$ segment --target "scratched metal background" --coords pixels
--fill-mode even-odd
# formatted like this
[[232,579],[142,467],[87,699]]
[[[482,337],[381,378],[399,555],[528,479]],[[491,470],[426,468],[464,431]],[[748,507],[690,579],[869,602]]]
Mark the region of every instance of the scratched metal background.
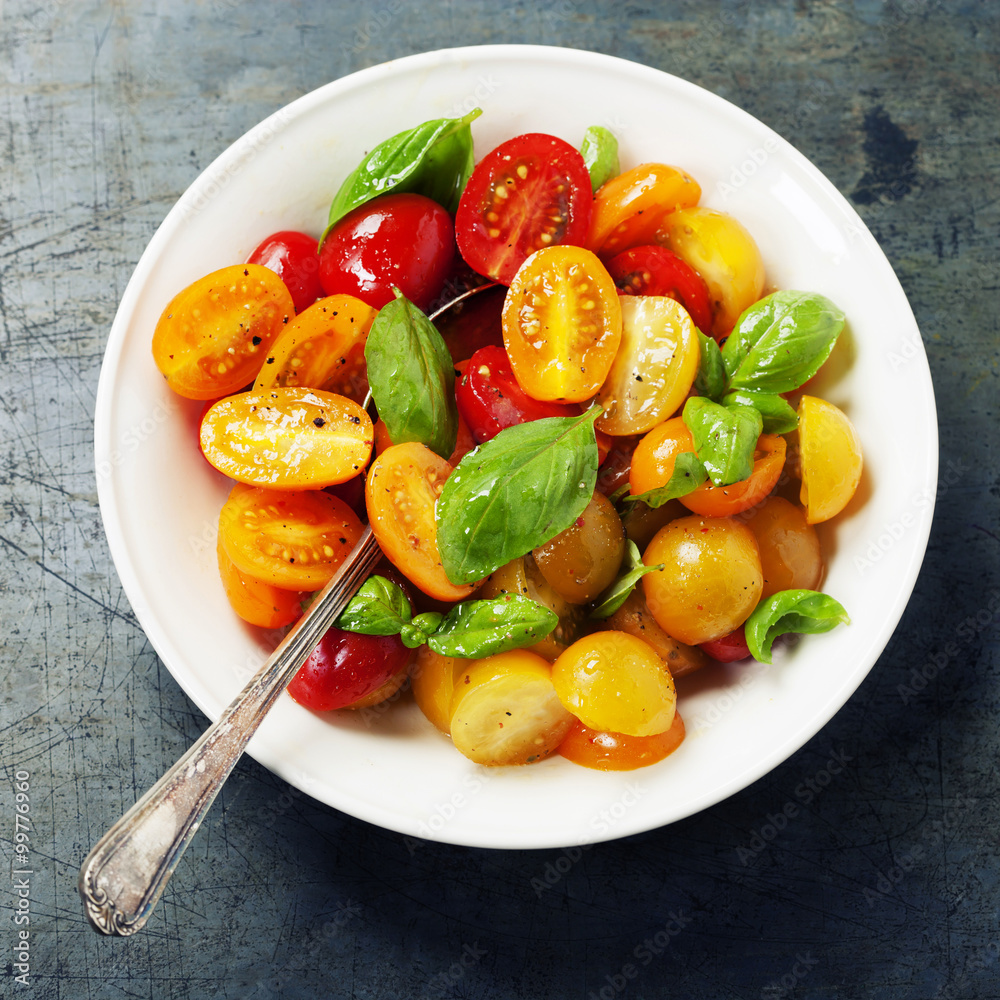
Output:
[[[458,997],[462,998],[1000,997],[997,617],[998,559],[997,353],[998,189],[998,6],[941,1],[606,3],[583,0],[327,3],[10,0],[0,4],[0,609],[2,720],[0,995],[12,997],[13,894],[5,882],[13,835],[13,771],[30,770],[32,790],[31,996],[77,998]],[[494,853],[429,844],[411,851],[401,838],[311,802],[248,760],[229,782],[144,933],[130,941],[101,940],[84,925],[75,889],[77,866],[93,841],[200,734],[205,721],[161,666],[125,601],[102,534],[92,468],[92,412],[106,334],[133,264],[169,207],[205,165],[246,129],[291,99],[357,68],[442,45],[528,41],[595,49],[670,70],[734,101],[791,139],[854,203],[883,245],[911,299],[931,361],[940,411],[942,490],[927,560],[903,623],[867,682],[822,733],[773,773],[719,806],[670,828],[591,849],[576,861],[559,852]],[[819,775],[834,750],[850,758],[842,773],[806,806],[800,785]],[[897,688],[944,650],[922,691],[905,701]],[[800,813],[773,838],[766,822],[791,801]],[[666,931],[673,912],[685,926],[662,949]]]

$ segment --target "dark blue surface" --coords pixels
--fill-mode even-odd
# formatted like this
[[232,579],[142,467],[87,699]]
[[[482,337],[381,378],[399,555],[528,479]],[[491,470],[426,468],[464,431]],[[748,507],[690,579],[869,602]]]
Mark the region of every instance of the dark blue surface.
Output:
[[[8,3],[0,11],[0,398],[3,402],[0,600],[4,645],[1,844],[13,859],[14,772],[29,769],[32,783],[31,986],[4,979],[2,996],[140,997],[739,998],[773,997],[984,998],[1000,996],[997,614],[1000,604],[997,433],[998,114],[998,7],[985,3],[762,3],[430,2],[353,4],[237,2]],[[730,99],[785,135],[850,197],[885,249],[912,303],[930,359],[939,406],[942,481],[930,547],[915,593],[894,638],[855,697],[813,741],[765,778],[713,809],[663,830],[577,852],[494,852],[410,842],[313,802],[246,759],[230,780],[146,930],[132,941],[101,940],[86,927],[75,891],[76,870],[91,844],[200,733],[205,722],[158,662],[122,595],[100,528],[91,461],[93,400],[106,333],[131,269],[162,216],[204,165],[253,124],[298,95],[358,68],[433,47],[509,41],[560,44],[606,52],[673,72]],[[13,962],[15,892],[1,887],[3,966]]]

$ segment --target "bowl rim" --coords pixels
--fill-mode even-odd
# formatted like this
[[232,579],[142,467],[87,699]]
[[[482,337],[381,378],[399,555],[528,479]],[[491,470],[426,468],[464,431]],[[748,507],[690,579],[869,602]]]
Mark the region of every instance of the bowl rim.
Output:
[[[239,157],[241,148],[263,136],[272,136],[298,117],[339,96],[412,71],[487,57],[534,62],[543,57],[551,63],[592,70],[604,67],[662,84],[665,76],[678,94],[704,102],[779,144],[782,156],[793,159],[840,207],[864,241],[894,275],[890,261],[854,208],[817,166],[766,124],[714,92],[664,71],[615,56],[577,48],[538,45],[500,44],[446,48],[418,53],[359,70],[306,93],[271,114],[230,145],[202,170],[171,208],[144,249],[122,295],[105,349],[97,390],[94,425],[98,499],[108,545],[124,591],[145,634],[176,682],[207,717],[215,721],[223,708],[190,673],[177,672],[161,649],[171,649],[171,641],[141,596],[142,585],[122,528],[114,474],[100,474],[112,450],[114,392],[131,315],[157,258],[185,220],[185,202]],[[852,674],[823,709],[788,731],[784,740],[754,766],[735,773],[732,780],[712,788],[666,820],[632,826],[622,823],[605,836],[589,838],[588,843],[615,839],[673,823],[708,808],[749,786],[800,749],[840,710],[873,667],[899,621],[911,596],[927,546],[935,498],[918,522],[903,581],[883,625],[860,653],[869,666]],[[499,837],[464,835],[460,829],[446,828],[439,836],[427,837],[414,820],[345,793],[334,801],[305,787],[296,771],[251,741],[247,751],[260,763],[300,790],[356,817],[403,834],[448,843],[502,849],[534,849],[566,846],[565,837],[540,836],[531,830],[516,838],[506,831]],[[932,381],[917,323],[907,302],[908,315],[919,346],[917,362],[922,365],[930,422],[923,478],[932,489],[938,479],[938,431]]]

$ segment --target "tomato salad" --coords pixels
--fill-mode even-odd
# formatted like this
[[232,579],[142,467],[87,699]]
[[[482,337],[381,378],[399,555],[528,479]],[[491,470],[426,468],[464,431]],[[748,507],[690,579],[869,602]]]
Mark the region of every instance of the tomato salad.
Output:
[[[839,602],[818,591],[825,565],[814,525],[840,514],[855,492],[863,464],[857,434],[841,409],[802,391],[832,351],[845,317],[817,293],[781,290],[765,295],[764,265],[754,239],[734,217],[701,204],[699,183],[680,167],[648,162],[621,172],[615,138],[607,129],[589,128],[579,149],[555,136],[534,133],[512,137],[474,164],[471,127],[478,110],[462,118],[430,121],[379,144],[339,186],[321,239],[287,230],[270,236],[243,263],[224,267],[182,290],[167,306],[153,334],[153,357],[172,390],[207,405],[199,428],[202,453],[235,484],[219,518],[218,562],[226,594],[239,617],[264,629],[290,625],[346,559],[368,520],[385,557],[289,686],[291,697],[315,711],[365,707],[398,697],[408,682],[420,711],[471,760],[488,765],[533,763],[555,753],[598,769],[630,769],[663,760],[684,738],[674,679],[716,661],[771,660],[773,642],[784,633],[823,632],[849,619]],[[474,289],[435,326],[427,311],[464,287]]]

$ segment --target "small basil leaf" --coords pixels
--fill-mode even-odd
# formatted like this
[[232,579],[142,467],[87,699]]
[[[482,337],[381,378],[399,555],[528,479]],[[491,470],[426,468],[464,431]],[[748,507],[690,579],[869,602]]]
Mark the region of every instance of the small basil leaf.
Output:
[[335,627],[347,631],[373,635],[394,635],[399,633],[402,627],[410,622],[412,612],[406,595],[398,585],[381,576],[373,575],[364,583],[334,622]]
[[665,485],[641,494],[627,497],[628,503],[641,501],[651,508],[657,508],[674,499],[687,495],[708,479],[708,473],[704,465],[693,452],[687,452],[677,455],[671,476]]
[[585,131],[580,151],[589,172],[594,193],[608,180],[620,173],[617,139],[609,129],[601,126],[591,126]]
[[745,633],[748,646],[754,658],[763,663],[772,663],[772,644],[778,636],[788,633],[816,634],[829,631],[839,624],[850,624],[850,618],[841,604],[826,594],[808,590],[797,589],[778,592],[758,605],[745,624]]
[[723,406],[730,407],[737,405],[751,406],[757,409],[761,414],[763,422],[763,432],[771,434],[784,434],[795,430],[798,425],[798,417],[796,412],[784,398],[778,395],[747,390],[736,390],[725,395],[721,401]]
[[502,595],[494,599],[463,602],[455,606],[427,642],[432,651],[444,656],[467,658],[479,658],[534,644],[547,636],[558,624],[558,616],[547,608],[521,595]]
[[646,566],[643,562],[638,548],[633,540],[627,540],[626,552],[621,571],[615,581],[598,597],[596,605],[589,615],[593,619],[606,619],[617,611],[631,594],[640,578],[647,573],[663,568],[663,564]]
[[376,146],[344,181],[332,200],[327,226],[320,241],[321,245],[332,227],[349,212],[377,196],[392,192],[414,192],[430,197],[452,213],[456,211],[461,194],[473,168],[473,150],[470,123],[483,112],[477,107],[461,118],[432,120],[393,136]]
[[444,619],[444,615],[438,612],[428,612],[417,616],[410,622],[402,626],[400,630],[400,639],[406,647],[411,649],[419,647],[429,640]]
[[818,294],[787,290],[773,293],[751,306],[742,314],[722,350],[722,359],[729,378],[729,389],[747,389],[774,394],[788,392],[798,388],[816,373],[829,355],[844,325],[844,315],[832,302]]
[[395,299],[381,308],[372,325],[365,348],[369,383],[378,412],[394,445],[417,440],[445,459],[453,452],[457,437],[458,419],[454,390],[455,372],[450,354],[441,335],[421,310],[394,288]]
[[698,337],[700,348],[700,364],[694,385],[698,393],[717,401],[724,391],[726,380],[726,373],[723,362],[722,353],[716,340],[698,331]]
[[437,540],[443,567],[449,579],[456,584],[476,581],[554,537],[574,523],[589,503],[596,483],[598,456],[593,422],[602,409],[596,405],[580,416],[540,419],[509,427],[465,456],[446,481],[436,506]]
[[762,416],[754,407],[739,405],[727,407],[703,397],[689,397],[681,414],[694,440],[697,454],[715,485],[725,486],[748,478],[752,471],[755,446],[762,429]]

